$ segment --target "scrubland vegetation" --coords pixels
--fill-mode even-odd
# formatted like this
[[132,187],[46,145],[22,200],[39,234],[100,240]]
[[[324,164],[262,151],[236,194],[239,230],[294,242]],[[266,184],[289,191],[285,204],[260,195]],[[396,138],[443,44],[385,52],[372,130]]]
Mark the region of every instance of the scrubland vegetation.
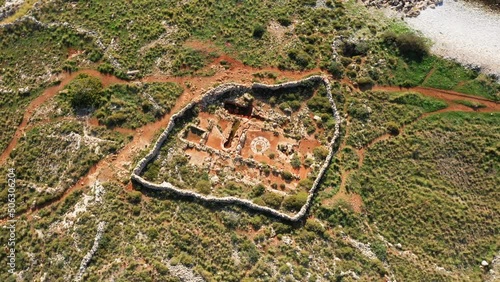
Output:
[[[209,67],[216,58],[227,56],[254,67],[272,66],[284,70],[307,70],[319,68],[344,82],[335,83],[334,97],[342,117],[341,138],[336,145],[337,152],[323,179],[307,220],[294,225],[232,206],[214,206],[135,186],[131,191],[115,180],[104,184],[103,202],[95,203],[84,196],[96,196],[92,188],[73,191],[60,202],[56,200],[97,162],[121,149],[129,138],[110,130],[114,127],[135,128],[157,120],[171,109],[183,90],[175,83],[132,83],[105,87],[91,76],[79,76],[51,101],[60,111],[48,112],[49,121],[31,124],[7,161],[17,169],[17,265],[24,281],[72,280],[77,273],[81,260],[92,246],[98,221],[108,222],[103,239],[84,276],[85,281],[180,281],[173,266],[180,266],[209,281],[352,281],[352,272],[363,281],[384,280],[386,275],[401,281],[482,281],[488,269],[479,267],[483,259],[489,262],[498,251],[499,209],[499,131],[500,117],[498,113],[432,113],[448,106],[445,102],[421,95],[412,90],[395,93],[369,91],[373,85],[422,86],[456,91],[499,101],[500,86],[493,78],[428,53],[429,43],[400,23],[371,15],[352,1],[326,1],[327,8],[313,8],[315,1],[145,1],[56,1],[43,1],[31,14],[43,23],[55,23],[52,27],[41,26],[27,19],[0,29],[0,152],[6,148],[23,116],[25,107],[49,86],[58,83],[58,74],[89,68],[128,79],[127,70],[139,70],[136,79],[152,74],[184,76],[212,76],[213,72]],[[304,200],[312,179],[301,180],[301,192],[285,197],[264,191],[261,186],[245,187],[238,183],[228,182],[222,193],[237,195],[244,190],[248,197],[269,205],[295,211]],[[164,169],[174,169],[194,190],[208,194],[208,174],[188,169],[185,158],[176,158],[165,164],[151,163],[144,177],[154,180]],[[321,119],[303,121],[330,130],[335,124],[321,87],[318,94],[307,101],[307,106]],[[362,210],[357,212],[346,199],[332,201],[342,182],[344,176],[346,193],[358,193],[362,200]],[[291,95],[274,101],[277,108],[297,110],[302,102],[300,95]],[[375,257],[365,255],[348,238],[367,244]],[[484,108],[484,104],[458,99],[454,102],[476,110]],[[276,79],[280,74],[272,72],[256,72],[255,79]],[[85,117],[97,118],[102,126],[88,126]],[[0,281],[15,281],[6,271],[1,271]],[[85,198],[90,204],[70,218]],[[327,153],[319,148],[313,152],[318,159],[325,158]],[[8,232],[0,232],[0,244],[6,245]],[[146,148],[131,159],[136,161],[148,152]],[[219,63],[225,70],[232,64],[224,60]],[[1,164],[0,173],[4,176],[8,166]],[[0,199],[7,199],[5,189],[0,192]],[[0,261],[6,262],[6,252],[1,252]],[[355,91],[351,83],[368,91]],[[6,187],[5,178],[0,178],[0,187]],[[42,208],[28,216],[30,208]],[[333,51],[331,44],[342,35]],[[176,185],[178,176],[167,180]]]
[[[102,158],[119,150],[127,140],[124,136],[101,127],[88,128],[84,123],[76,121],[60,121],[36,126],[27,131],[25,136],[21,138],[15,150],[11,152],[12,167],[16,167],[17,189],[24,192],[19,194],[17,200],[17,212],[21,214],[32,208],[42,206],[47,202],[58,197],[71,186],[95,164]],[[7,190],[1,190],[1,196],[7,197]],[[6,173],[8,166],[2,166],[2,171]],[[7,211],[3,210],[1,214],[5,215]],[[5,178],[0,181],[5,182]]]
[[450,112],[431,116],[406,127],[403,135],[378,143],[366,155],[363,167],[351,179],[349,187],[363,196],[367,207],[369,221],[374,223],[388,240],[400,242],[420,254],[441,265],[479,273],[480,262],[484,259],[491,259],[498,248],[496,230],[500,223],[494,215],[499,212],[497,202],[499,192],[494,190],[500,183],[498,171],[498,135],[499,113],[471,114]]
[[116,127],[122,127],[134,129],[163,117],[164,114],[169,113],[177,98],[182,94],[183,90],[180,86],[174,83],[148,83],[126,84],[118,84],[112,85],[104,89],[98,79],[85,74],[81,74],[67,85],[57,98],[61,109],[63,109],[58,115],[75,115],[87,114],[98,119],[99,123],[111,128]]

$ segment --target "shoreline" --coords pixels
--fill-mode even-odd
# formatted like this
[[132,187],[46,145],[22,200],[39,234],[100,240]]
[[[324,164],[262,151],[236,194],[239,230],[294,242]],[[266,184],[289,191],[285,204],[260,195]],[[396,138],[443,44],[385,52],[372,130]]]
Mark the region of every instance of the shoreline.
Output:
[[465,2],[475,5],[479,5],[483,7],[485,9],[490,10],[493,12],[500,13],[500,1],[498,1],[494,4],[495,3],[489,3],[488,1],[482,0],[465,0]]
[[493,11],[482,4],[467,2],[460,0],[444,0],[442,5],[432,8],[428,8],[422,11],[418,17],[408,18],[403,19],[410,27],[420,32],[426,37],[432,40],[433,44],[430,51],[445,58],[454,60],[470,68],[479,70],[484,73],[495,75],[500,80],[500,31],[500,13]]

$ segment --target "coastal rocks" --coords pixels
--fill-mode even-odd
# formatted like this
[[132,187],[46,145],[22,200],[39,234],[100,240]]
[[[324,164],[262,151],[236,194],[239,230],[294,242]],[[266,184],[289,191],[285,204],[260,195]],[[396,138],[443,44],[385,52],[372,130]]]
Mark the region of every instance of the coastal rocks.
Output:
[[0,21],[12,15],[24,4],[24,0],[7,0],[3,6],[1,7],[0,8]]
[[437,6],[442,5],[443,0],[411,0],[407,1],[401,0],[362,0],[363,4],[370,7],[383,8],[387,7],[397,11],[398,12],[402,13],[406,16],[411,17],[415,17],[419,15],[421,11],[429,7],[434,8]]

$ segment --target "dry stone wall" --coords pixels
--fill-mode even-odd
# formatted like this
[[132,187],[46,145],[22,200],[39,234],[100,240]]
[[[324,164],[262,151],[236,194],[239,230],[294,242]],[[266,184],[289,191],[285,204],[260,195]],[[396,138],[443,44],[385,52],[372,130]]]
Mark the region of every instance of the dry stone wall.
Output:
[[[323,76],[315,75],[302,80],[282,83],[283,84],[270,85],[255,83],[250,87],[238,84],[225,84],[210,90],[203,95],[198,101],[191,102],[181,110],[172,116],[169,123],[154,145],[151,150],[143,159],[139,161],[131,176],[132,180],[149,189],[156,190],[164,190],[169,191],[181,196],[194,198],[198,200],[213,203],[218,203],[228,205],[232,204],[242,206],[253,210],[259,212],[274,216],[283,220],[295,222],[303,219],[311,205],[313,198],[319,187],[320,182],[327,169],[330,164],[334,154],[334,145],[338,138],[340,133],[340,117],[335,104],[331,90],[331,85],[327,77]],[[210,104],[224,95],[231,94],[241,94],[251,91],[252,89],[259,90],[265,89],[270,90],[277,90],[294,88],[311,82],[314,83],[323,83],[326,89],[327,95],[336,121],[333,136],[330,143],[329,152],[311,188],[306,202],[302,207],[299,212],[292,216],[269,207],[258,205],[248,200],[235,197],[217,197],[204,195],[188,190],[178,188],[167,182],[159,184],[148,181],[140,176],[150,161],[152,161],[159,153],[163,143],[165,142],[178,120],[189,110],[199,104],[205,105]]]

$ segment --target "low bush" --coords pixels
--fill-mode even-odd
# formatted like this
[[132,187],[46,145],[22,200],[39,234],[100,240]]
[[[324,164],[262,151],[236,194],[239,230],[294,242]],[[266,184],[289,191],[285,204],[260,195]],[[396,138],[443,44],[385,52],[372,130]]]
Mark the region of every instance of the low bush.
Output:
[[81,74],[65,87],[71,105],[74,109],[78,109],[88,107],[98,107],[102,103],[101,96],[102,85],[99,79],[85,74]]
[[195,188],[199,193],[207,195],[208,194],[210,194],[211,190],[211,184],[209,180],[199,180],[196,184]]
[[425,97],[418,93],[406,92],[408,93],[403,93],[395,95],[396,96],[391,97],[389,101],[394,103],[410,105],[420,107],[426,112],[431,112],[439,110],[447,107],[447,104],[443,101],[435,98],[429,97]]
[[279,209],[283,200],[283,196],[280,195],[276,193],[271,192],[267,192],[262,195],[262,200],[268,205],[273,208],[278,209]]
[[306,203],[308,195],[308,193],[303,191],[301,191],[296,194],[291,196],[286,197],[283,202],[283,207],[288,210],[294,212],[296,212],[300,210],[302,206]]
[[425,56],[429,53],[429,49],[426,43],[424,38],[417,35],[413,33],[404,33],[398,35],[390,30],[382,35],[383,41],[388,44],[394,44],[398,49],[402,55],[410,59],[420,59]]
[[252,36],[259,39],[263,36],[266,30],[264,26],[260,25],[256,25],[253,29]]

